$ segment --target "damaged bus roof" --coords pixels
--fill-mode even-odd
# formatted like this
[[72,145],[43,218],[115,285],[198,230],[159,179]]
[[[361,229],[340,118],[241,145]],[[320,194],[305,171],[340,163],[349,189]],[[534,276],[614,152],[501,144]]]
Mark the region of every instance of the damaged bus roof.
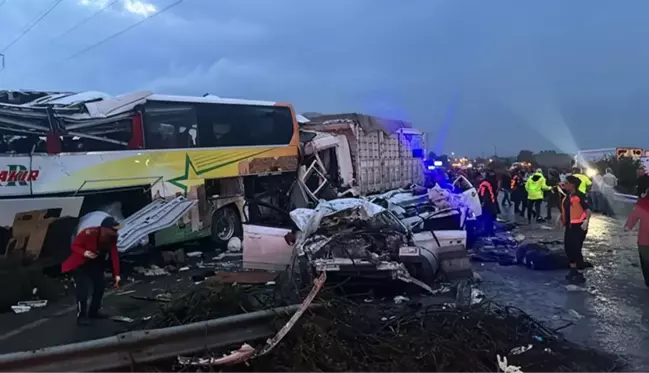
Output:
[[[70,134],[75,135],[72,131],[83,131],[90,135],[98,136],[106,131],[105,125],[113,126],[116,121],[129,119],[134,108],[148,101],[157,101],[195,103],[208,103],[241,105],[274,106],[276,102],[266,101],[222,98],[214,95],[194,96],[183,96],[155,94],[149,91],[139,91],[116,96],[94,91],[78,92],[56,92],[24,91],[0,91],[0,131],[16,134],[43,136],[49,132],[51,125],[57,125],[62,130]],[[49,123],[50,118],[56,118],[56,123]]]

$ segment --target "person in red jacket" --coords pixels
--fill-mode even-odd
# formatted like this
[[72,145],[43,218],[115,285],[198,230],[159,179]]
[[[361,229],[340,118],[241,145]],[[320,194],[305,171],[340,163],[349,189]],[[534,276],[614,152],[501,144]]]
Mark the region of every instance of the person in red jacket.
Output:
[[646,285],[649,287],[649,188],[641,196],[636,203],[632,211],[628,217],[625,226],[625,231],[631,230],[639,223],[637,238],[641,267]]
[[[113,217],[106,217],[99,227],[92,227],[84,229],[74,238],[71,248],[71,254],[62,264],[62,273],[72,273],[75,283],[77,303],[77,324],[82,325],[89,325],[89,319],[106,318],[100,311],[104,290],[104,260],[107,253],[111,257],[115,286],[119,286],[120,279],[118,250],[117,249],[117,230],[120,226]],[[88,292],[92,286],[92,299],[88,308]]]

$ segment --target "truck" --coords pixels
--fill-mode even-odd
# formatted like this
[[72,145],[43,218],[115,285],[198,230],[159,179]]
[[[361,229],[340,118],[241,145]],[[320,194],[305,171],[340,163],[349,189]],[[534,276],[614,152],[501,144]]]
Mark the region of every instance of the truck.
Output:
[[[267,101],[229,99],[211,95],[199,96],[172,96],[143,91],[114,96],[98,92],[0,91],[0,228],[0,249],[5,248],[5,254],[30,251],[32,259],[48,252],[46,236],[55,233],[69,241],[80,228],[97,220],[101,214],[110,214],[123,223],[117,245],[121,252],[133,252],[136,247],[158,247],[201,239],[211,240],[215,246],[225,245],[234,237],[243,238],[244,223],[276,224],[277,216],[272,209],[259,207],[258,201],[283,211],[290,209],[299,162],[299,129],[294,110],[290,104]],[[35,234],[31,222],[44,227],[54,224],[60,227],[41,234],[40,244],[19,235]],[[59,241],[55,245],[64,252],[70,247]],[[63,230],[61,220],[67,221]]]
[[424,180],[425,133],[414,128],[409,122],[385,119],[367,115],[353,113],[343,114],[321,115],[309,118],[308,122],[301,125],[305,156],[308,157],[304,176],[307,180],[315,176],[317,180],[311,188],[319,193],[329,188],[344,190],[353,195],[364,195],[383,192],[413,184],[423,184]]

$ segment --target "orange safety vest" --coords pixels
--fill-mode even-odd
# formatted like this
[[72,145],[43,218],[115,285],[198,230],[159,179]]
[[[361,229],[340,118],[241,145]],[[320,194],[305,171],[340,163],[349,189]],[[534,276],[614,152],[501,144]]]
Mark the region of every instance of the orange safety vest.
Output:
[[479,186],[478,191],[479,196],[484,196],[485,191],[488,191],[490,195],[490,198],[493,203],[495,203],[495,196],[493,190],[490,183],[489,182],[485,180],[484,182],[483,180]]
[[578,196],[571,195],[567,195],[562,198],[561,209],[561,220],[563,225],[566,225],[566,219],[565,202],[567,198],[570,198],[570,211],[569,209],[571,219],[570,220],[570,224],[580,224],[584,222],[587,216],[586,211],[582,207]]
[[510,187],[512,190],[516,189],[516,187],[518,183],[518,176],[516,175],[514,176],[513,176],[510,183]]

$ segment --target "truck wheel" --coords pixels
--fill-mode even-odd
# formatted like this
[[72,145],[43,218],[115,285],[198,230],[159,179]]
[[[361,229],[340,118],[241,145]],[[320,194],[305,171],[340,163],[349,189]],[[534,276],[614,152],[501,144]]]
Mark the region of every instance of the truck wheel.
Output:
[[213,213],[211,223],[211,233],[212,241],[221,247],[225,247],[228,241],[233,237],[238,237],[242,240],[243,232],[240,218],[238,213],[233,207],[224,207],[219,209]]

